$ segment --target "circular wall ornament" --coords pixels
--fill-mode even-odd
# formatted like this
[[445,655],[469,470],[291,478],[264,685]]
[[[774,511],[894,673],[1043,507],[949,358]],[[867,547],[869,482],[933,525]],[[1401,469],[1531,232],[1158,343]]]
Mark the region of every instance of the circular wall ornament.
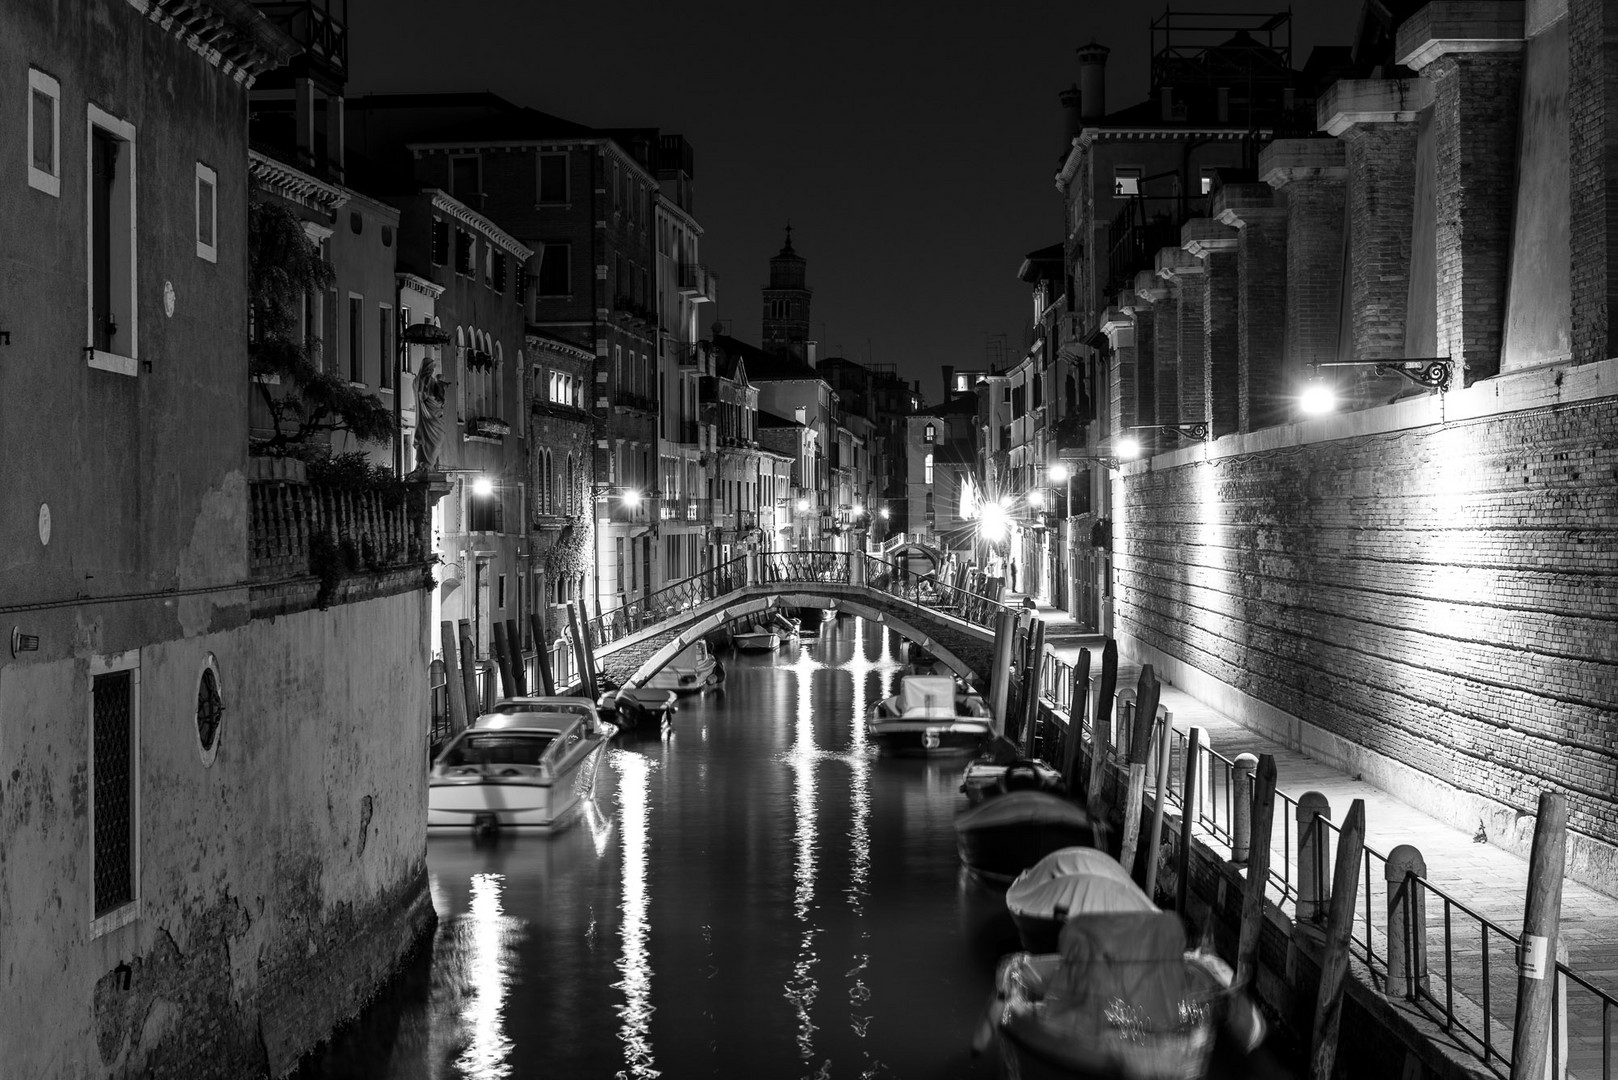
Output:
[[199,756],[205,766],[212,766],[217,756],[225,707],[222,698],[218,674],[216,657],[210,652],[205,657],[199,677],[196,718]]
[[176,303],[176,296],[174,288],[171,281],[165,281],[163,289],[163,306],[166,317],[173,317]]
[[38,513],[38,534],[41,545],[48,545],[51,536],[52,526],[51,512],[48,503],[41,503]]

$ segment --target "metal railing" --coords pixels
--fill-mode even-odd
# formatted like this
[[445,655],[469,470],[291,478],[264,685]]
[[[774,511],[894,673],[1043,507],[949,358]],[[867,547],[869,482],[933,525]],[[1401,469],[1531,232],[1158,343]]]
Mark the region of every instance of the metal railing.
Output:
[[639,600],[583,621],[583,630],[597,648],[628,636],[646,627],[729,593],[746,582],[745,558],[736,558],[719,566],[674,583]]
[[869,554],[860,553],[866,561],[865,580],[869,587],[926,607],[933,608],[988,629],[993,629],[996,617],[1000,612],[1014,610],[1000,600],[1003,584],[992,584],[975,568],[956,575],[958,581],[946,582],[935,573],[919,574],[909,568]]

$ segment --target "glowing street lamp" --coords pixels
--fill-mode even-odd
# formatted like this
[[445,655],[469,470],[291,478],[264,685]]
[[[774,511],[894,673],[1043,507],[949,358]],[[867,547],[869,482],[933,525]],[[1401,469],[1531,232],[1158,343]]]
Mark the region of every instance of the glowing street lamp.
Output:
[[494,490],[493,482],[488,476],[478,475],[472,482],[471,488],[474,495],[481,497],[486,497],[492,494]]
[[641,492],[635,489],[627,489],[622,492],[621,497],[624,506],[633,509],[639,505],[642,497]]
[[1034,489],[1029,492],[1027,497],[1029,505],[1035,509],[1039,509],[1045,507],[1045,496],[1043,491],[1038,489]]
[[1302,411],[1310,415],[1318,415],[1334,411],[1336,404],[1334,388],[1327,382],[1317,377],[1308,381],[1299,399],[1299,404]]
[[1008,531],[1008,514],[1002,502],[997,501],[984,503],[980,514],[978,530],[981,536],[991,543],[996,543],[1005,538]]
[[1140,441],[1132,436],[1124,436],[1118,440],[1115,446],[1118,457],[1122,460],[1132,460],[1140,456],[1142,449]]
[[810,503],[808,499],[804,498],[799,498],[796,503],[796,510],[800,513],[807,512],[810,508]]
[[884,507],[879,512],[880,517],[884,520],[891,518],[891,512],[888,508]]
[[1057,483],[1062,483],[1070,478],[1071,472],[1065,464],[1059,463],[1051,464],[1047,469],[1047,475],[1050,480]]

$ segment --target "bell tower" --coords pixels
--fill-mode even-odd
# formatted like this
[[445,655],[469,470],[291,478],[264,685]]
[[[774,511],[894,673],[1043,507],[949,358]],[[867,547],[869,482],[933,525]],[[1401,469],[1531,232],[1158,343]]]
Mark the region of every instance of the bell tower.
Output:
[[793,249],[791,238],[792,227],[787,224],[785,245],[770,261],[770,281],[763,291],[762,326],[762,346],[766,351],[791,355],[807,363],[812,290],[806,285],[806,260]]

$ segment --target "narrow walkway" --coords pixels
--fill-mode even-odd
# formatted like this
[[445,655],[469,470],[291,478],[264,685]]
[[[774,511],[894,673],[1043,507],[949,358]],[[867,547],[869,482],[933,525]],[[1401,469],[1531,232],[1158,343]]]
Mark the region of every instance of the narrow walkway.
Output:
[[[1478,839],[1363,781],[1249,731],[1238,718],[1222,714],[1163,679],[1160,704],[1172,714],[1175,730],[1201,726],[1214,750],[1230,760],[1243,753],[1272,755],[1276,761],[1278,790],[1295,798],[1310,790],[1328,798],[1334,820],[1340,821],[1356,798],[1365,801],[1366,845],[1384,856],[1399,844],[1412,844],[1422,852],[1432,884],[1514,936],[1521,933],[1528,874],[1528,860]],[[1570,969],[1611,996],[1618,996],[1618,900],[1566,878],[1563,885],[1561,932]],[[1601,1077],[1602,1006],[1599,997],[1576,985],[1568,992],[1572,1075]],[[1509,1045],[1516,998],[1516,972],[1511,945],[1491,933],[1488,947],[1494,1044]],[[1452,915],[1453,981],[1457,992],[1481,1001],[1483,935],[1477,922],[1457,910]],[[1064,610],[1039,604],[1036,615],[1045,622],[1045,644],[1066,662],[1074,662],[1083,648],[1091,649],[1092,673],[1098,673],[1104,638],[1081,630]],[[1444,905],[1433,896],[1428,903],[1428,955],[1436,994],[1445,969]],[[1135,688],[1141,664],[1120,660],[1117,685],[1120,690]],[[1375,917],[1385,923],[1385,887],[1373,880]],[[1283,806],[1278,800],[1275,836],[1281,836]],[[1362,909],[1366,884],[1359,888]]]

